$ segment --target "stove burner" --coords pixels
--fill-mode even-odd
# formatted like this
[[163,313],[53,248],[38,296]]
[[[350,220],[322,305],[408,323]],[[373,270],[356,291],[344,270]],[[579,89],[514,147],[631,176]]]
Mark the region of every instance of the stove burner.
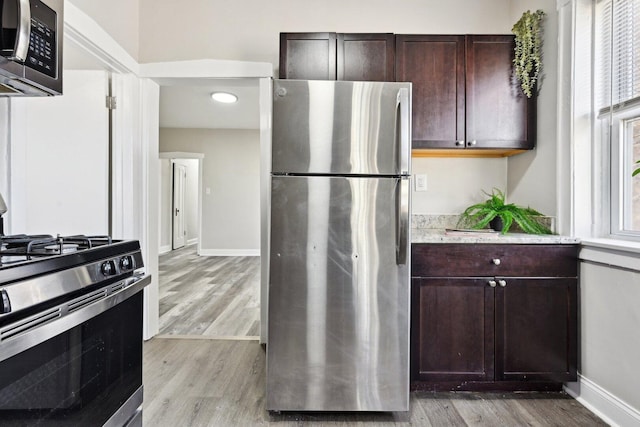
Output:
[[108,236],[90,236],[78,235],[70,236],[30,235],[18,234],[20,235],[0,236],[0,265],[31,260],[37,258],[59,255],[112,244],[112,239]]
[[44,250],[49,253],[65,253],[74,252],[78,250],[79,245],[78,244],[74,244],[62,243],[64,244],[56,245],[49,245],[44,247]]

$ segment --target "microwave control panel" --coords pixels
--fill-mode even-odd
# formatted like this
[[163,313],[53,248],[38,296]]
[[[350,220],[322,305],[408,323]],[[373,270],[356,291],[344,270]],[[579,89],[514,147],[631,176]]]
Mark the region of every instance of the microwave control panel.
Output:
[[31,22],[31,28],[29,48],[26,63],[30,68],[34,69],[54,78],[56,77],[56,36],[55,31],[37,19],[32,17]]

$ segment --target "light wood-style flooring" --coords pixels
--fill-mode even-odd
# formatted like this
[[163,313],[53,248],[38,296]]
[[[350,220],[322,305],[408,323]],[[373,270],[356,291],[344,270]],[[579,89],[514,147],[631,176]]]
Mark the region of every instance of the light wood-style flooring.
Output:
[[159,286],[160,314],[159,323],[160,335],[185,336],[200,336],[212,338],[239,337],[256,337],[259,333],[259,299],[260,257],[201,257],[196,254],[196,245],[191,245],[160,256],[159,269]]
[[[410,413],[271,413],[265,410],[265,351],[252,334],[257,334],[259,288],[248,283],[259,279],[259,258],[239,258],[197,257],[193,248],[186,248],[162,256],[160,261],[161,322],[163,333],[144,344],[144,425],[156,427],[193,426],[233,427],[238,426],[344,426],[475,426],[558,426],[567,427],[606,426],[603,422],[576,401],[563,393],[446,393],[412,392]],[[246,316],[234,312],[254,309],[255,313]]]

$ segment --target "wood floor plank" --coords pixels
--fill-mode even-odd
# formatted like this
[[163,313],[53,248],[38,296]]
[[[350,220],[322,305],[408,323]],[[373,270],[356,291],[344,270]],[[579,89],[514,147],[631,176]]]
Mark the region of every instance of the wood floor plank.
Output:
[[260,314],[259,301],[260,257],[201,257],[196,254],[196,247],[191,245],[160,256],[159,277],[160,316],[159,321],[160,334],[167,335],[252,336],[259,334],[260,325],[259,320]]
[[155,338],[144,344],[144,425],[151,427],[176,426],[260,426],[273,424],[279,426],[362,427],[385,426],[492,426],[606,426],[603,422],[576,401],[563,393],[445,393],[411,392],[411,411],[406,413],[270,413],[265,410],[265,351],[258,342]]

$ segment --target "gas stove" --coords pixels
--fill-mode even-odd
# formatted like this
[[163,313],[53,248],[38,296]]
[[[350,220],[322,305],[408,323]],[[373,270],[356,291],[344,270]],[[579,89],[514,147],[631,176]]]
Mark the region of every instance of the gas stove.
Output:
[[29,235],[0,236],[0,326],[5,317],[11,317],[19,312],[56,299],[63,296],[70,296],[99,284],[103,285],[131,275],[143,265],[138,241],[133,240],[127,241],[113,240],[108,236],[91,236],[77,235],[73,236]]
[[37,424],[42,426],[65,425],[142,426],[142,360],[143,288],[151,282],[151,276],[144,274],[140,243],[136,240],[115,240],[107,236],[0,235],[0,418],[9,425]]

